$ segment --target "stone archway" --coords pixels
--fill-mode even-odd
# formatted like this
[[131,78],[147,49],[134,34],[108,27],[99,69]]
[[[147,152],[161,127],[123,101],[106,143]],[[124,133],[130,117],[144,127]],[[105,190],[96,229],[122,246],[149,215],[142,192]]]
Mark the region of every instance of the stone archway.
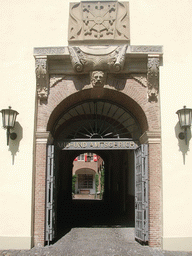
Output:
[[[35,211],[34,234],[34,239],[35,245],[39,244],[44,245],[45,205],[45,191],[46,169],[46,152],[47,144],[51,144],[53,139],[51,133],[58,118],[75,104],[88,100],[101,99],[107,99],[110,95],[110,99],[118,105],[121,101],[121,106],[126,107],[137,119],[142,131],[140,138],[140,143],[149,143],[149,245],[154,246],[160,245],[161,223],[161,178],[160,159],[161,155],[160,148],[160,137],[159,130],[152,130],[153,125],[157,126],[158,112],[159,111],[155,104],[151,105],[147,100],[143,101],[142,97],[145,91],[140,90],[140,84],[136,81],[132,79],[132,89],[138,92],[134,100],[125,93],[133,92],[130,88],[123,93],[108,89],[100,88],[86,89],[82,91],[74,93],[62,100],[66,96],[64,95],[59,99],[55,97],[56,94],[61,92],[62,83],[70,83],[70,81],[63,81],[58,83],[58,88],[49,94],[50,101],[45,105],[38,104],[38,130],[36,134],[36,171],[35,194]],[[135,101],[137,100],[140,104],[140,105]],[[57,108],[53,108],[56,104]],[[127,84],[130,82],[128,79]],[[150,126],[151,132],[149,129]]]

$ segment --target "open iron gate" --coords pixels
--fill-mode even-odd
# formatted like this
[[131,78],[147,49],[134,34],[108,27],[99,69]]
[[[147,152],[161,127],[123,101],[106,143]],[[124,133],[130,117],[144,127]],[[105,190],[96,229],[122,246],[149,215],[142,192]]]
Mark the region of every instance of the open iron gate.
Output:
[[[135,150],[135,239],[144,244],[148,244],[148,144],[143,144]],[[56,190],[56,186],[54,158],[54,145],[48,145],[47,156],[47,169],[46,192],[46,220],[45,235],[45,239],[48,243],[54,240],[56,233]]]
[[143,244],[147,244],[148,242],[148,146],[147,144],[143,144],[135,150],[135,239]]
[[46,218],[45,237],[46,242],[47,240],[48,245],[51,240],[52,242],[56,235],[56,214],[55,210],[56,206],[56,183],[55,174],[54,155],[54,145],[48,145],[47,152],[47,170],[46,189]]

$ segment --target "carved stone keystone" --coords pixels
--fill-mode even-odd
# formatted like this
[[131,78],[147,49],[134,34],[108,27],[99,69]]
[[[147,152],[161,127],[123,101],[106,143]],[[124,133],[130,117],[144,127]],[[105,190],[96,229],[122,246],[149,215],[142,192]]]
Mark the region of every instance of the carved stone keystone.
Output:
[[90,81],[91,79],[91,85],[94,87],[103,87],[105,85],[106,81],[106,74],[102,71],[93,71],[92,73],[91,71],[90,77],[91,75]]

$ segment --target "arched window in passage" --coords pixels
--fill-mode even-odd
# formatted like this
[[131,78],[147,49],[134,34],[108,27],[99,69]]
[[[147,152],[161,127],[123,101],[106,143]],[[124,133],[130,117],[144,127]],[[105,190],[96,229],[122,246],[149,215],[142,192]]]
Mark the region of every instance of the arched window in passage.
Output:
[[100,156],[95,153],[91,152],[88,152],[81,154],[76,157],[73,162],[72,177],[72,199],[75,200],[102,200],[103,198],[104,191],[105,173],[104,161],[103,160]]

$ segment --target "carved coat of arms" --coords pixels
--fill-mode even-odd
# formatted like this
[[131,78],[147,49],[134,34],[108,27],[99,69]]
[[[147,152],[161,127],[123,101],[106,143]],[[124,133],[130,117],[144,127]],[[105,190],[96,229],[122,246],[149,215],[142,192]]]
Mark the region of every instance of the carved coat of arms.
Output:
[[71,3],[70,7],[69,30],[69,42],[75,42],[83,40],[90,41],[97,40],[95,41],[102,40],[118,40],[126,42],[130,41],[129,28],[129,12],[128,3],[124,3],[115,1],[96,1],[92,2]]

